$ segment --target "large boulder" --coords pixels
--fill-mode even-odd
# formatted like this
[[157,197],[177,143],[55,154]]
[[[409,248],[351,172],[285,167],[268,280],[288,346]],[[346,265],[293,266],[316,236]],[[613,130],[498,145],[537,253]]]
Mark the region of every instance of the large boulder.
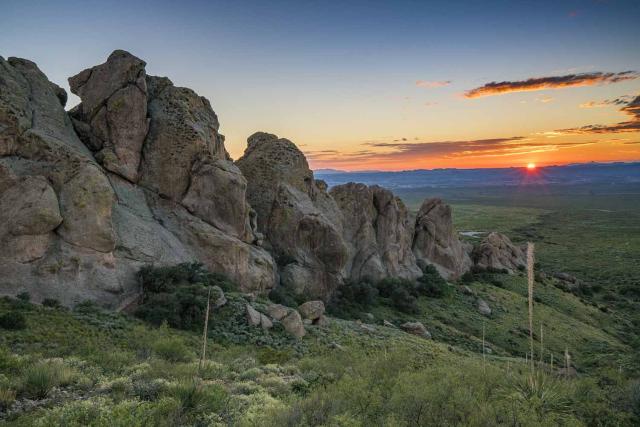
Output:
[[149,126],[147,115],[147,92],[145,68],[145,62],[125,51],[116,50],[108,57],[107,62],[82,71],[68,80],[72,92],[80,97],[82,101],[73,111],[73,118],[76,129],[86,145],[95,151],[97,160],[107,169],[133,182],[137,181],[142,148]]
[[365,279],[377,281],[389,276],[413,279],[422,275],[411,249],[411,241],[413,228],[409,218],[408,211],[402,201],[387,190],[377,186],[369,187],[363,184],[348,183],[334,187],[330,190],[330,194],[336,202],[344,217],[343,234],[349,248],[349,258],[346,268],[348,277],[353,280],[361,280]]
[[[83,101],[72,111],[73,119],[65,112],[66,93],[47,79],[34,63],[19,58],[0,59],[0,243],[5,250],[0,251],[0,294],[14,295],[27,290],[35,302],[54,297],[67,306],[89,299],[116,309],[140,293],[136,273],[144,264],[171,265],[183,262],[201,261],[211,270],[225,274],[237,282],[244,292],[268,292],[276,280],[275,264],[270,254],[252,243],[256,239],[252,227],[256,218],[245,198],[246,181],[236,166],[228,159],[215,115],[208,101],[188,89],[176,88],[166,79],[146,76],[143,61],[123,51],[116,51],[102,64],[84,71],[70,79],[71,88]],[[145,164],[140,165],[143,151]]]
[[472,257],[477,267],[487,269],[487,268],[503,270],[504,269],[513,274],[517,269],[526,267],[526,255],[521,248],[513,244],[509,238],[503,234],[495,232],[491,232],[480,244],[473,249]]
[[440,199],[432,198],[424,201],[416,217],[412,249],[419,264],[432,264],[445,279],[457,279],[472,267],[472,261],[459,238],[453,226],[451,207]]
[[326,299],[342,282],[342,271],[347,259],[347,249],[342,236],[342,219],[334,200],[321,188],[317,187],[313,175],[303,154],[291,141],[266,133],[256,133],[250,137],[244,154],[236,163],[248,181],[247,194],[250,204],[257,212],[258,230],[265,235],[267,245],[278,260],[281,268],[281,283],[297,294],[312,298]]

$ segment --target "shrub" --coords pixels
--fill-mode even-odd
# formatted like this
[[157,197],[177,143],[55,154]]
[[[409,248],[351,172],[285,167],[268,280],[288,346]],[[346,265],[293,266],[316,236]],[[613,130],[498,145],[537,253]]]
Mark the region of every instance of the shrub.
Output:
[[138,275],[143,291],[143,301],[135,312],[136,316],[153,324],[159,325],[166,321],[171,327],[182,329],[193,330],[201,328],[207,303],[208,289],[213,286],[217,286],[227,291],[232,291],[237,287],[223,275],[209,272],[198,263],[186,263],[171,267],[161,267],[145,266],[140,270]]
[[25,316],[20,312],[16,311],[12,311],[0,316],[0,327],[9,330],[22,330],[26,328],[26,321]]
[[59,386],[66,386],[72,384],[78,374],[72,368],[65,365],[60,361],[46,361],[37,363],[26,368],[23,373],[22,384],[22,391],[32,398],[41,399],[45,398],[54,387]]
[[190,360],[193,358],[193,354],[187,347],[181,339],[177,338],[164,338],[157,341],[153,344],[153,351],[161,358],[171,362],[185,362]]
[[402,288],[412,293],[415,292],[415,286],[414,282],[406,279],[394,278],[385,278],[377,283],[376,287],[377,287],[380,296],[387,298],[391,298],[394,291],[399,288]]
[[636,417],[640,418],[640,379],[632,382],[629,388],[629,397],[632,414],[633,412]]
[[435,298],[441,298],[450,293],[450,288],[446,281],[441,277],[436,268],[432,265],[427,265],[423,270],[423,275],[418,279],[415,287],[417,294]]
[[357,318],[359,313],[374,305],[378,304],[378,289],[368,282],[364,281],[356,282],[355,281],[346,283],[335,291],[328,303],[327,309],[329,313],[338,317],[349,318]]
[[179,412],[183,415],[208,413],[213,412],[220,412],[227,400],[227,393],[221,385],[217,384],[208,384],[205,386],[200,380],[194,379],[182,381],[170,387],[167,394],[178,401],[179,405]]
[[24,303],[29,303],[31,299],[30,293],[26,291],[25,291],[16,295],[16,299]]
[[397,287],[393,289],[390,297],[393,307],[405,313],[411,314],[415,314],[419,313],[419,309],[416,298],[410,294],[406,287]]
[[291,349],[284,349],[280,350],[267,347],[264,348],[260,348],[257,352],[257,358],[260,363],[264,365],[271,364],[277,364],[281,365],[287,362],[293,357],[293,353]]
[[61,306],[60,302],[56,299],[50,298],[45,298],[42,302],[42,306],[54,308],[60,308]]
[[8,388],[0,387],[0,412],[8,410],[16,399],[16,392]]

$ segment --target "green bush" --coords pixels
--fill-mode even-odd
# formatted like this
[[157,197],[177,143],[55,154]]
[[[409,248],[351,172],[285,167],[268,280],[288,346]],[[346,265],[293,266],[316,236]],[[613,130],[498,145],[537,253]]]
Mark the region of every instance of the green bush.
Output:
[[77,375],[76,371],[71,368],[60,361],[45,361],[26,367],[22,376],[22,390],[27,396],[38,399],[42,399],[48,396],[49,392],[55,387],[60,386],[67,386],[73,383]]
[[378,295],[378,289],[365,280],[358,282],[347,282],[335,291],[327,305],[327,311],[334,316],[344,318],[357,318],[360,313],[379,303]]
[[423,268],[423,274],[417,281],[415,287],[417,295],[422,295],[434,298],[442,298],[450,293],[451,289],[447,282],[442,277],[433,265],[428,265]]
[[397,287],[392,290],[390,297],[393,307],[405,313],[410,314],[419,314],[419,308],[417,304],[417,300],[409,291],[406,287]]
[[161,358],[170,362],[187,362],[193,358],[193,353],[185,344],[181,339],[172,337],[173,338],[163,338],[157,341],[153,345],[153,352]]
[[60,308],[61,306],[60,302],[56,299],[50,298],[45,298],[42,302],[42,306],[54,308]]
[[29,303],[31,299],[30,293],[26,291],[25,291],[16,295],[16,299],[24,303]]
[[228,395],[225,389],[220,384],[203,384],[199,379],[193,379],[189,380],[185,380],[173,385],[168,389],[167,394],[178,401],[180,415],[195,415],[199,414],[220,412],[226,403]]
[[20,312],[16,311],[12,311],[0,316],[0,327],[4,329],[11,330],[22,330],[26,328],[26,321],[25,316]]
[[170,327],[188,330],[201,329],[206,309],[208,292],[210,287],[217,286],[227,291],[232,291],[237,287],[223,275],[208,272],[201,264],[193,263],[186,263],[171,267],[160,267],[146,266],[141,269],[138,275],[143,291],[143,300],[135,312],[136,316],[155,325],[159,325],[166,321]]
[[269,294],[269,299],[274,302],[288,307],[296,307],[304,302],[300,297],[296,297],[295,295],[283,286],[277,286],[271,290]]
[[16,393],[14,390],[0,386],[0,412],[5,411],[11,407],[16,398]]

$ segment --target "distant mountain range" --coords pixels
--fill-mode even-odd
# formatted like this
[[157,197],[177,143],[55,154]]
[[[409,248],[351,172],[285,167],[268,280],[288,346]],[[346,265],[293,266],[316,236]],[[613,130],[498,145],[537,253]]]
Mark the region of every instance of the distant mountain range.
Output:
[[561,185],[623,183],[640,183],[640,162],[626,163],[619,162],[615,163],[587,163],[541,167],[531,170],[524,168],[457,169],[412,170],[391,172],[383,171],[367,171],[349,172],[332,169],[321,169],[314,171],[316,178],[326,181],[329,186],[333,186],[349,182],[360,182],[369,185],[379,185],[389,189],[400,188],[437,187],[467,187],[539,185]]

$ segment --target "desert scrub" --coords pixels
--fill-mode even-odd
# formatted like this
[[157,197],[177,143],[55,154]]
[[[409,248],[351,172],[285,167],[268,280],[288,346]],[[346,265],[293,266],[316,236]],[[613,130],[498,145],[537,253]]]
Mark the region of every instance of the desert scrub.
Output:
[[22,376],[22,384],[21,391],[29,397],[39,399],[47,397],[50,392],[54,387],[61,386],[63,387],[71,385],[77,377],[77,372],[71,367],[67,366],[60,360],[51,360],[47,361],[42,361],[30,366],[25,367]]
[[16,398],[16,391],[12,389],[2,386],[0,386],[0,412],[5,411],[11,407]]
[[8,330],[22,330],[26,329],[27,325],[25,315],[18,311],[11,311],[0,316],[0,328]]
[[186,362],[192,359],[194,356],[193,352],[185,345],[184,341],[176,337],[169,337],[167,338],[162,338],[153,344],[153,351],[157,356],[170,362]]
[[182,380],[169,386],[165,394],[178,402],[178,418],[188,418],[206,413],[218,413],[222,411],[227,402],[228,394],[224,387],[219,384],[214,383],[206,384],[199,379],[193,378],[194,379]]

